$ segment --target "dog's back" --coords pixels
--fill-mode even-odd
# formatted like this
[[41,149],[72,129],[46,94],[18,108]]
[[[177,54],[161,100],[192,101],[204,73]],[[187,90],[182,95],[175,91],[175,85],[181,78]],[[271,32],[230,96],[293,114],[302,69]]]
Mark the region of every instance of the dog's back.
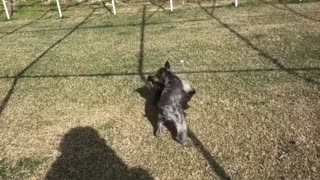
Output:
[[180,79],[173,73],[169,71],[165,77],[164,81],[164,88],[161,95],[159,103],[158,102],[159,106],[172,105],[172,104],[179,105],[184,92],[183,91],[183,85],[181,79]]
[[159,120],[162,121],[168,121],[174,123],[175,126],[177,130],[177,134],[175,138],[178,141],[183,144],[187,144],[187,126],[184,113],[183,108],[181,104],[182,100],[185,96],[184,87],[182,80],[177,76],[168,68],[167,68],[162,72],[162,76],[164,84],[164,88],[163,90],[158,104],[159,108]]

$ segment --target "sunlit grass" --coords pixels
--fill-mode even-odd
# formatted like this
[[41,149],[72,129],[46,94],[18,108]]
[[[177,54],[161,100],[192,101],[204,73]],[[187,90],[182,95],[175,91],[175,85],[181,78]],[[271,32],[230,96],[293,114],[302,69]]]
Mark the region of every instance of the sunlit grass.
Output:
[[[64,12],[65,18],[59,19],[56,11],[49,11],[41,18],[26,9],[16,13],[14,21],[0,21],[0,68],[0,100],[3,111],[0,117],[0,179],[43,179],[49,173],[55,172],[57,177],[102,177],[156,179],[217,179],[222,176],[218,166],[233,179],[314,179],[319,176],[319,124],[320,90],[320,49],[320,21],[319,3],[290,3],[286,6],[275,2],[271,3],[246,1],[237,9],[225,1],[217,2],[220,7],[212,10],[209,3],[183,5],[172,13],[167,10],[156,11],[158,6],[147,5],[145,10],[141,4],[134,4],[129,11],[124,3],[119,6],[119,14],[115,16],[98,4],[91,5],[87,3],[69,8]],[[201,143],[191,147],[183,147],[171,139],[169,131],[163,139],[154,138],[152,128],[145,111],[146,100],[140,91],[144,84],[140,77],[154,72],[166,61],[170,61],[172,68],[191,83],[197,92],[190,103],[187,119],[189,127]],[[40,12],[49,8],[42,7]],[[8,97],[8,102],[3,102]]]

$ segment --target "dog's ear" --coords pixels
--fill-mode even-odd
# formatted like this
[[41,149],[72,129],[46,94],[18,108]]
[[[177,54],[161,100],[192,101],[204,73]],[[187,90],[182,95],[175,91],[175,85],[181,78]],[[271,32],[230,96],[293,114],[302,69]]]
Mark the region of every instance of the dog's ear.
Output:
[[165,68],[169,70],[170,69],[170,65],[168,61],[166,61],[165,66]]

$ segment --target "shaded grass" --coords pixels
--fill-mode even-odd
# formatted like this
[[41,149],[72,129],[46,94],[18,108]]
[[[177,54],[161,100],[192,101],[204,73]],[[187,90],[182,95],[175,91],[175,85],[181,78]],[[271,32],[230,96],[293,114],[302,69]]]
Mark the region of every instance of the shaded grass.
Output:
[[[0,172],[3,177],[31,179],[41,179],[57,168],[62,176],[69,173],[61,170],[62,167],[74,168],[77,176],[83,173],[97,177],[101,169],[104,173],[119,166],[124,177],[138,169],[147,177],[151,176],[157,179],[219,179],[219,173],[211,168],[210,162],[216,162],[222,170],[233,179],[313,179],[319,175],[319,131],[319,84],[306,82],[306,77],[319,82],[319,62],[318,41],[320,24],[300,17],[292,13],[264,4],[253,7],[229,8],[222,7],[214,10],[214,15],[244,38],[240,38],[199,8],[181,9],[173,13],[161,12],[153,13],[147,5],[146,15],[142,15],[142,7],[137,8],[136,13],[113,16],[98,9],[88,18],[84,19],[93,9],[85,6],[67,11],[69,17],[61,20],[52,18],[39,20],[1,39],[0,51],[6,53],[0,58],[1,67],[0,94],[2,100],[6,95],[14,76],[26,67],[55,42],[68,34],[72,28],[77,27],[75,31],[48,51],[34,64],[22,73],[12,95],[0,117],[1,124],[0,131]],[[145,116],[145,100],[136,90],[144,86],[139,76],[139,72],[144,73],[153,72],[167,60],[171,62],[173,69],[181,73],[197,89],[197,93],[191,101],[187,118],[190,128],[201,144],[185,149],[172,140],[168,131],[163,139],[153,138],[153,128]],[[72,138],[69,144],[71,155],[60,149],[68,136],[80,127],[87,127],[102,140],[90,145],[92,137],[77,131],[83,139]],[[287,68],[291,68],[299,77],[288,73],[271,62],[242,40],[246,39],[259,49],[275,57]],[[319,3],[305,4],[299,6],[299,11],[317,10]],[[109,168],[101,165],[108,162],[96,157],[111,157],[117,164]],[[0,32],[10,31],[6,24],[0,23]],[[26,157],[43,157],[46,161],[23,159]],[[12,28],[20,26],[21,22],[14,22]],[[71,165],[66,163],[63,158],[70,158]],[[201,154],[201,148],[205,148],[206,155]],[[313,17],[319,17],[319,13],[313,12]],[[17,166],[16,171],[10,169]]]
[[42,160],[34,158],[21,158],[13,165],[12,165],[5,160],[7,159],[1,159],[0,162],[0,178],[3,179],[17,179],[26,178],[35,172],[39,166],[43,163],[44,163],[44,160]]

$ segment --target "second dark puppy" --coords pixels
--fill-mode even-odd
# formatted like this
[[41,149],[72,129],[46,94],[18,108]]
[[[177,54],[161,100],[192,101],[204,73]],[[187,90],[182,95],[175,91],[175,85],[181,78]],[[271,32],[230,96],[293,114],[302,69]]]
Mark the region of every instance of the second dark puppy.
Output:
[[160,137],[164,135],[163,132],[163,127],[164,123],[168,122],[172,122],[176,129],[177,133],[175,139],[182,144],[185,145],[187,144],[188,130],[185,118],[184,110],[188,107],[188,103],[192,97],[196,92],[195,90],[191,88],[189,84],[182,80],[171,71],[169,62],[166,62],[164,67],[159,69],[155,77],[149,75],[148,80],[152,82],[153,85],[157,86],[160,90],[160,96],[159,100],[157,104],[159,110],[156,133],[156,136]]

